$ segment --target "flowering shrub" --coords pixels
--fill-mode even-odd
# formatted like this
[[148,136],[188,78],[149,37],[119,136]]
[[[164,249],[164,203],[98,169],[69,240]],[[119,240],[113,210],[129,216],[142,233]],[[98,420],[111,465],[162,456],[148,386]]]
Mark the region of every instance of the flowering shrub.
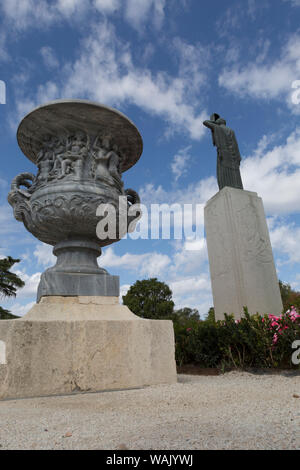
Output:
[[262,316],[258,314],[250,316],[245,307],[243,317],[239,320],[235,320],[233,316],[225,315],[225,320],[216,322],[211,321],[197,321],[186,326],[174,324],[176,343],[176,360],[179,365],[190,363],[198,364],[202,367],[239,368],[253,367],[260,368],[266,368],[277,367],[281,368],[294,367],[299,367],[292,364],[291,359],[293,351],[292,344],[295,340],[300,339],[300,316],[295,308],[291,307],[287,312],[279,316],[271,315]]
[[[294,306],[292,306],[291,309],[286,312],[286,313],[279,316],[272,315],[268,315],[269,318],[271,322],[271,328],[272,328],[274,332],[273,339],[273,344],[276,344],[278,341],[279,335],[283,333],[283,332],[291,327],[290,322],[296,323],[300,316],[297,312]],[[264,321],[264,318],[261,320]]]

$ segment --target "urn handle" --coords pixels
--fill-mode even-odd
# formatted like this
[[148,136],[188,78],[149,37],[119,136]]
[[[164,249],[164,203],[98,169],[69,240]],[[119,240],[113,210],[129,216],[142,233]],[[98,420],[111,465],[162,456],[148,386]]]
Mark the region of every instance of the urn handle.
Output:
[[[28,191],[32,186],[36,178],[32,173],[26,172],[18,175],[14,178],[11,184],[11,192],[13,193],[17,192],[23,196],[28,199],[31,197],[31,192]],[[23,188],[22,187],[22,186],[26,188],[27,188],[27,190]]]
[[[140,198],[137,192],[130,188],[125,190],[125,195],[127,196],[128,212],[128,227],[127,229],[129,233],[134,232],[134,231],[139,220],[141,219],[142,215],[142,211],[139,205],[140,203]],[[137,210],[130,214],[130,208],[135,204],[137,204]]]
[[127,200],[129,205],[138,204],[140,203],[140,198],[137,192],[130,188],[125,190],[125,195],[127,196]]

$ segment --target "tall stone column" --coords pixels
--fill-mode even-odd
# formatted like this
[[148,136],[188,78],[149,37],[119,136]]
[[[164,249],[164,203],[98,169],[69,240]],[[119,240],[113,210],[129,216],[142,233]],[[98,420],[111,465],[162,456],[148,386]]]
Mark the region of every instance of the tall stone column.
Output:
[[250,313],[271,314],[277,315],[281,313],[283,308],[270,240],[262,200],[257,193],[231,187],[224,187],[207,202],[204,211],[204,217],[215,314],[217,320],[224,318],[224,313],[234,313],[236,319],[241,317],[245,305]]

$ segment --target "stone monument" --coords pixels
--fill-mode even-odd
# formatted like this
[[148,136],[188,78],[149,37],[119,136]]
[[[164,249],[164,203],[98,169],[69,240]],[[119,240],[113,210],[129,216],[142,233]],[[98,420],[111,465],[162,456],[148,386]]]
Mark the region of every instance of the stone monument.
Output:
[[234,314],[237,319],[241,318],[243,311],[243,307],[248,307],[249,313],[272,314],[277,315],[281,313],[283,308],[268,230],[262,200],[257,193],[243,190],[243,186],[239,169],[241,158],[236,138],[233,130],[226,126],[226,121],[215,113],[210,120],[204,121],[204,125],[212,130],[213,144],[217,147],[217,178],[220,191],[208,201],[204,209],[204,217],[215,314],[217,320],[224,319],[224,313]]
[[[125,306],[119,304],[119,277],[111,275],[96,263],[102,248],[121,239],[135,220],[130,211],[131,205],[140,203],[138,194],[132,189],[124,189],[122,174],[137,162],[142,152],[142,138],[133,123],[120,112],[99,104],[81,100],[59,100],[39,107],[25,117],[18,128],[17,137],[21,150],[38,168],[37,175],[23,173],[14,178],[8,198],[16,219],[24,223],[26,229],[43,242],[53,246],[53,252],[57,257],[56,265],[42,274],[37,294],[37,304],[21,319],[0,321],[0,343],[2,347],[2,360],[0,364],[0,398],[8,398],[49,395],[86,391],[125,389],[160,383],[172,383],[176,381],[176,370],[174,352],[174,335],[171,321],[146,320],[136,316]],[[105,217],[105,210],[98,212],[99,207],[114,207],[116,231],[111,237],[98,237],[97,224]]]

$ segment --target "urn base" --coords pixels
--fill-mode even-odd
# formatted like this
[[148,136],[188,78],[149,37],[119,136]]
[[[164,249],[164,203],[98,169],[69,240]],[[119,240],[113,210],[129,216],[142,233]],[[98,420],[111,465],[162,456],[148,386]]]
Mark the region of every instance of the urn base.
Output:
[[119,276],[111,275],[107,273],[97,274],[58,272],[49,270],[42,273],[37,292],[37,302],[40,302],[40,299],[45,296],[64,296],[68,297],[81,296],[109,296],[118,297],[120,292],[119,280]]
[[56,265],[48,269],[42,274],[37,293],[37,303],[44,296],[107,296],[118,297],[120,292],[119,283],[119,276],[110,275],[106,270],[98,266],[97,257],[101,255],[101,249],[98,244],[92,241],[86,240],[71,239],[56,244],[53,250],[54,255],[58,257]]

